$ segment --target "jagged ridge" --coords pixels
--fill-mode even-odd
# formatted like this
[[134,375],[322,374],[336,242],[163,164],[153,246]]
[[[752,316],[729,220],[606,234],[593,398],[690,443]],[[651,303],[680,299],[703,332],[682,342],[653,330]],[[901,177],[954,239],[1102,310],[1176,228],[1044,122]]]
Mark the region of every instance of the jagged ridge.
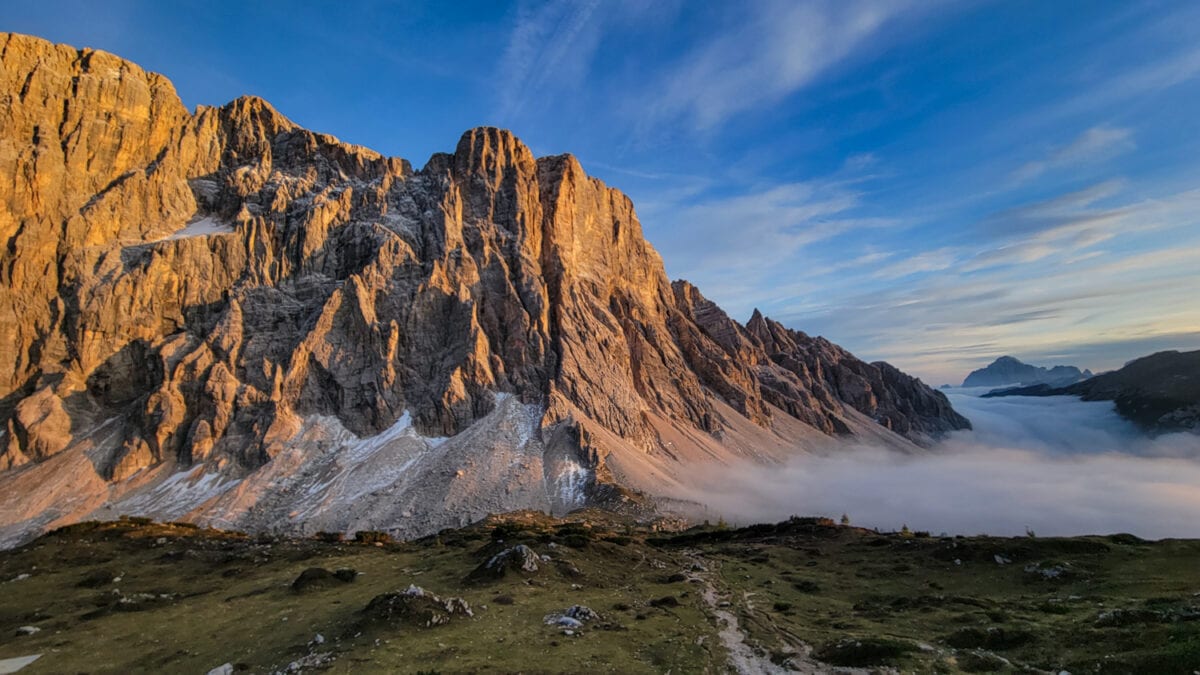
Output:
[[259,98],[245,97],[219,108],[184,109],[168,80],[106,53],[11,34],[0,37],[0,76],[5,97],[0,120],[0,165],[6,178],[0,201],[0,356],[0,469],[37,463],[73,447],[86,454],[101,478],[120,482],[161,463],[246,473],[266,464],[299,439],[312,418],[333,417],[359,437],[379,434],[409,413],[415,430],[428,437],[455,436],[493,412],[500,392],[541,409],[540,435],[548,450],[576,453],[601,483],[609,478],[603,458],[623,444],[649,454],[664,447],[657,419],[719,437],[733,424],[728,408],[767,430],[785,414],[831,435],[851,432],[846,416],[856,410],[918,443],[967,424],[940,394],[886,364],[865,364],[826,340],[794,332],[758,314],[743,328],[685,282],[669,283],[659,256],[644,238],[630,199],[585,173],[571,155],[537,158],[509,131],[484,127],[464,133],[453,154],[434,154],[424,168],[300,128]]

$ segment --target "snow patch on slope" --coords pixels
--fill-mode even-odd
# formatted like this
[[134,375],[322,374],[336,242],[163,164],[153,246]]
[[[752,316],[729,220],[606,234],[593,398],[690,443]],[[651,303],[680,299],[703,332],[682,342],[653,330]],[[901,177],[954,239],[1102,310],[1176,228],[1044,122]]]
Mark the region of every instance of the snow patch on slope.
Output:
[[232,226],[221,222],[210,216],[205,216],[190,222],[180,229],[162,239],[168,241],[210,235],[235,233]]
[[[246,475],[208,464],[182,470],[166,464],[117,484],[107,484],[98,477],[83,490],[79,481],[50,485],[44,475],[77,475],[86,469],[95,475],[85,447],[68,450],[48,462],[0,479],[0,504],[4,503],[2,487],[16,479],[40,484],[43,501],[63,507],[51,513],[39,504],[28,505],[33,511],[51,514],[41,520],[16,515],[0,527],[0,542],[16,546],[48,528],[82,520],[138,515],[165,521],[185,521],[226,529],[299,535],[328,531],[386,530],[399,537],[413,537],[475,522],[490,514],[522,509],[539,510],[557,515],[585,505],[595,474],[573,446],[547,443],[541,425],[545,409],[508,394],[496,394],[492,412],[452,438],[426,437],[418,433],[408,412],[379,434],[361,438],[346,428],[337,417],[314,415],[304,419],[300,429],[271,461]],[[74,461],[79,470],[53,474],[53,464]]]
[[554,482],[558,499],[560,503],[568,508],[580,508],[586,503],[586,488],[594,479],[593,472],[576,461],[567,461],[559,472]]
[[[456,436],[447,438],[421,436],[413,426],[411,415],[403,414],[391,427],[374,436],[359,438],[334,417],[310,415],[288,447],[265,465],[235,484],[222,484],[224,490],[188,515],[198,522],[228,528],[307,535],[320,531],[386,530],[400,536],[418,536],[443,528],[473,522],[491,513],[527,508],[559,513],[583,505],[586,486],[594,477],[577,459],[573,464],[554,456],[551,473],[547,471],[547,450],[542,441],[540,423],[545,410],[538,404],[524,404],[511,395],[497,393],[493,412]],[[548,482],[543,477],[554,472],[560,478]]]
[[174,473],[159,483],[112,504],[109,510],[120,514],[151,513],[160,520],[169,521],[182,519],[208,502],[240,484],[240,479],[228,477],[216,472],[205,472],[204,467],[196,467],[192,469]]

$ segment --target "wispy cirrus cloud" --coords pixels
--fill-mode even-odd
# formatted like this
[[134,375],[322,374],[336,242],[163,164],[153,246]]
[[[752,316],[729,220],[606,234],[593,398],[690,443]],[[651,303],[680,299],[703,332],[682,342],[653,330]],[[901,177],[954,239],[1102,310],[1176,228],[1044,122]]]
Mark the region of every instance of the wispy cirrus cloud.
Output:
[[1193,45],[1156,58],[1150,61],[1120,71],[1100,81],[1085,94],[1070,101],[1066,107],[1058,112],[1077,112],[1082,109],[1099,107],[1117,100],[1141,96],[1175,87],[1200,77],[1200,49]]
[[650,123],[680,122],[691,129],[706,130],[719,126],[737,114],[773,104],[810,84],[873,43],[883,27],[911,9],[910,3],[901,0],[887,1],[863,0],[798,3],[777,1],[752,2],[731,6],[729,22],[718,36],[700,44],[658,77],[644,99],[656,102],[648,110]]
[[592,18],[600,4],[600,0],[582,0],[578,2],[550,2],[538,5],[523,3],[518,7],[517,16],[498,70],[499,118],[506,119],[513,117],[554,78],[578,76],[586,69],[600,37],[601,27]]
[[[825,334],[870,358],[888,358],[925,376],[976,365],[968,362],[1014,350],[1070,352],[1072,345],[1109,343],[1126,347],[1163,336],[1187,334],[1197,315],[1186,310],[1186,285],[1200,282],[1197,238],[1186,227],[1200,211],[1200,193],[1148,176],[1149,157],[1161,157],[1170,108],[1150,101],[1187,100],[1200,73],[1200,52],[1186,40],[1124,31],[1125,51],[1140,43],[1156,45],[1124,59],[1116,48],[1074,54],[1051,46],[1060,58],[1042,61],[1028,79],[992,93],[954,85],[979,73],[928,64],[910,72],[911,58],[879,68],[891,52],[923,58],[912,36],[929,34],[946,15],[904,2],[752,0],[737,6],[680,7],[650,30],[628,17],[645,16],[646,7],[632,2],[532,5],[522,10],[496,80],[507,110],[527,121],[543,116],[569,130],[598,127],[614,130],[611,142],[586,150],[587,166],[633,195],[651,241],[662,251],[669,274],[687,277],[737,317],[756,306],[800,329]],[[917,132],[919,141],[894,143],[892,131]],[[927,105],[941,114],[914,127]],[[756,135],[747,131],[765,123],[774,132]],[[974,143],[979,128],[995,132]],[[990,22],[974,26],[989,35]],[[623,158],[648,158],[641,166]]]
[[1044,158],[1026,163],[1014,172],[1011,177],[1014,183],[1022,183],[1033,179],[1051,170],[1073,167],[1104,160],[1134,149],[1133,133],[1130,129],[1099,125],[1087,129],[1067,145],[1055,149]]
[[[855,212],[860,205],[860,194],[843,182],[805,181],[772,186],[730,196],[691,197],[687,203],[652,203],[642,210],[661,224],[668,224],[655,239],[655,244],[672,253],[667,267],[672,274],[680,274],[705,289],[720,289],[730,311],[739,314],[764,298],[762,281],[785,267],[794,280],[803,268],[801,253],[806,247],[856,231],[894,228],[902,223],[897,219],[866,217]],[[887,255],[866,254],[858,259],[864,265],[874,264]],[[793,282],[797,288],[808,288],[807,283]],[[769,293],[778,295],[780,288],[775,286]]]
[[918,273],[933,272],[944,270],[953,266],[959,259],[960,253],[957,249],[950,247],[944,247],[938,249],[920,252],[892,263],[877,270],[872,276],[879,279],[892,280]]
[[[1194,310],[1194,294],[1200,283],[1200,190],[1186,190],[1151,199],[1124,194],[1125,183],[1109,182],[1007,210],[981,222],[982,240],[895,255],[883,272],[889,287],[863,286],[848,278],[843,292],[824,293],[822,304],[786,307],[774,319],[854,345],[870,357],[883,357],[938,381],[951,381],[1003,352],[1031,356],[1042,354],[1077,354],[1083,366],[1098,368],[1118,366],[1136,345],[1183,348],[1199,346],[1200,316]],[[1111,241],[1109,249],[1096,248]]]

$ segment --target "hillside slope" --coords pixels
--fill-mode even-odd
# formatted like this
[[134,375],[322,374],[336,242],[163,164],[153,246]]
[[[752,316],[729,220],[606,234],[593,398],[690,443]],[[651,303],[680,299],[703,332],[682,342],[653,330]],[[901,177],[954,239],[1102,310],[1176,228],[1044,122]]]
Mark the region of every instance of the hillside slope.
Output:
[[[664,533],[661,523],[641,523],[592,510],[559,521],[533,514],[516,514],[409,543],[288,539],[131,521],[76,525],[0,555],[0,660],[41,655],[25,672],[32,673],[208,672],[227,663],[237,672],[362,672],[815,673],[1191,673],[1200,667],[1200,612],[1194,574],[1200,543],[1193,540],[1144,541],[1128,534],[1069,538],[938,537],[877,533],[809,517],[740,529],[698,528],[682,533]],[[510,566],[485,565],[519,546],[529,551]],[[435,604],[412,587],[440,597]]]

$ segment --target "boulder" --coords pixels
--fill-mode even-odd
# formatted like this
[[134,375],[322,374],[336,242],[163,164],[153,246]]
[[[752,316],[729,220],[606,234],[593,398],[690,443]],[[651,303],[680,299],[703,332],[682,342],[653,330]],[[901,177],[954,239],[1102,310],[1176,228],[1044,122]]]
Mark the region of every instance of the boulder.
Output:
[[421,628],[429,628],[445,624],[456,618],[473,616],[473,612],[466,600],[458,597],[441,598],[415,585],[410,585],[406,590],[381,594],[374,597],[363,611],[365,619],[370,622],[402,625]]
[[476,582],[482,582],[504,578],[510,572],[525,575],[531,575],[539,572],[541,559],[531,548],[522,544],[507,548],[496,554],[470,572],[467,577],[467,581]]

